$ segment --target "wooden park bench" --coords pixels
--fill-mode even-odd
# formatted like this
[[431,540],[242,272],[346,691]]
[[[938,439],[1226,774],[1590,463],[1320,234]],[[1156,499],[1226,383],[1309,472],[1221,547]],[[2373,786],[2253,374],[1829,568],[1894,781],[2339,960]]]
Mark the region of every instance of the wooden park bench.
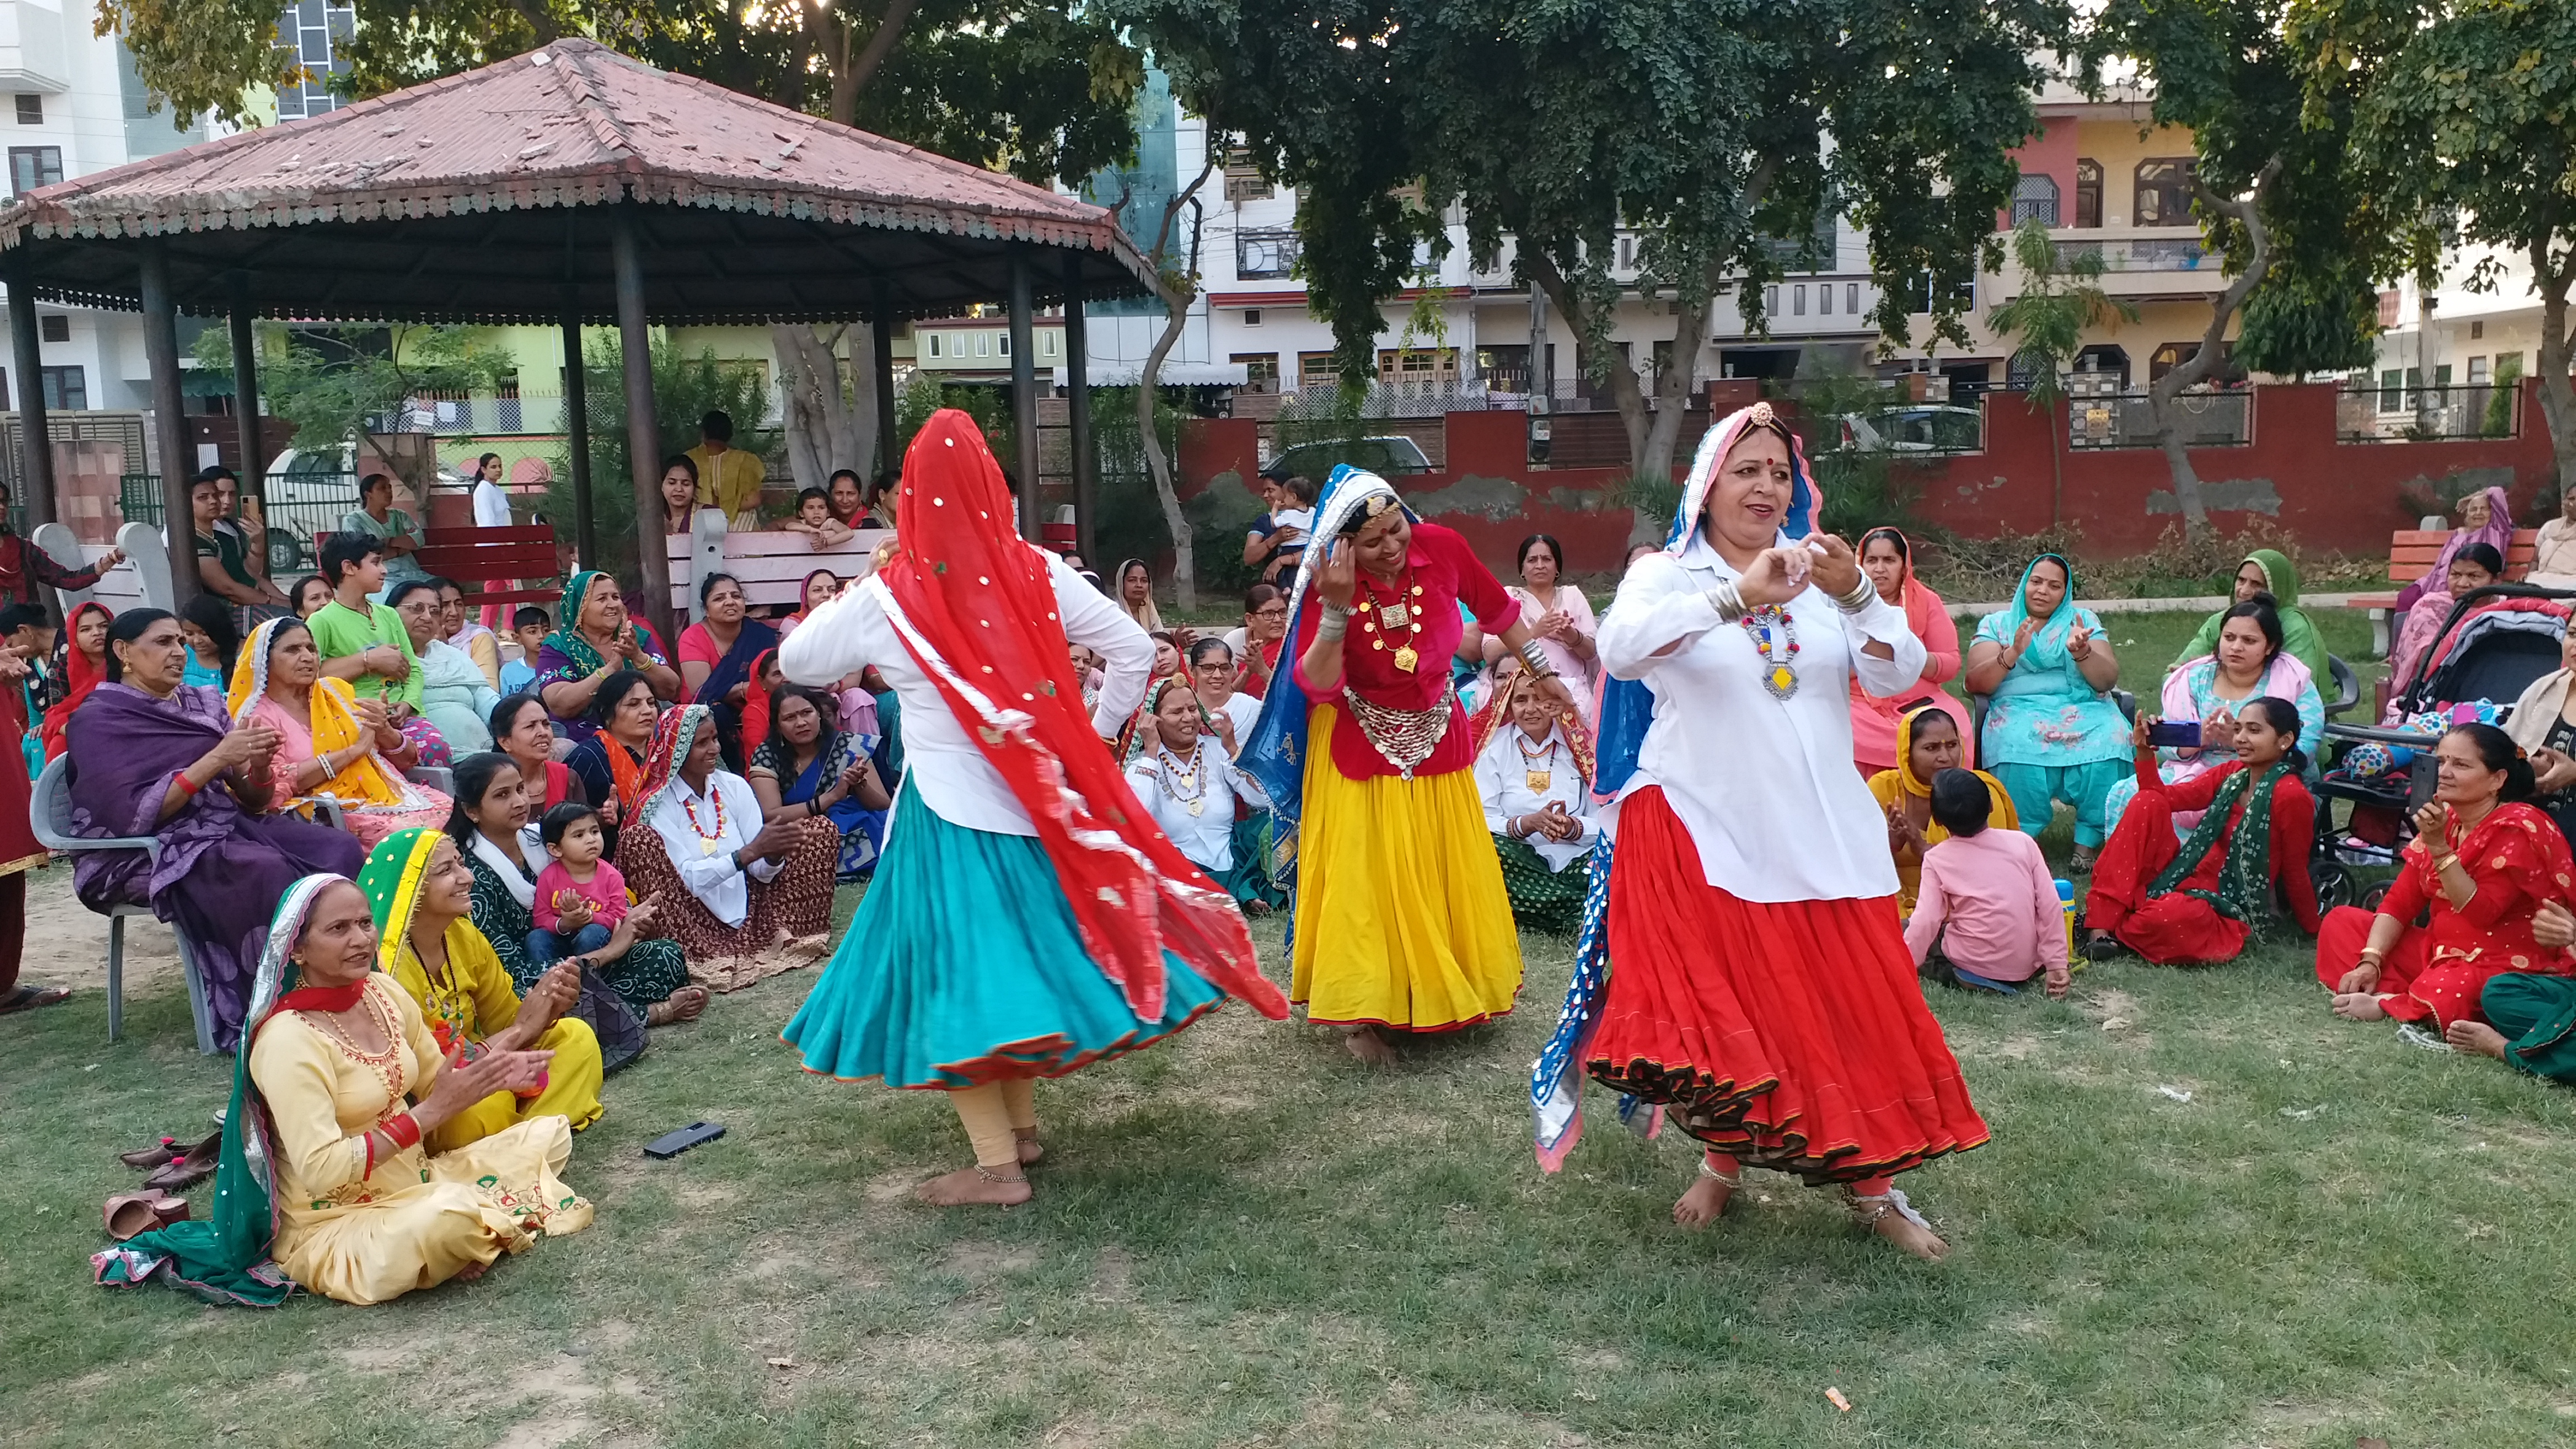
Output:
[[802,582],[818,569],[831,569],[845,584],[873,573],[875,549],[894,536],[890,530],[860,530],[839,546],[817,551],[806,533],[787,531],[730,532],[725,515],[716,509],[699,509],[688,532],[669,536],[669,570],[675,613],[684,604],[691,622],[704,616],[696,581],[712,571],[730,574],[742,583],[747,599],[755,608],[775,605],[800,606]]
[[[469,609],[488,604],[501,605],[505,625],[511,610],[521,604],[551,604],[562,596],[555,532],[548,525],[514,525],[503,527],[429,528],[413,558],[427,574],[457,582]],[[516,587],[486,589],[486,582],[517,581]]]
[[[2424,578],[2453,533],[2449,530],[2398,530],[2392,534],[2388,574],[2392,581],[2402,585]],[[2394,629],[2393,614],[2399,596],[2394,593],[2355,595],[2348,606],[2367,609],[2373,626],[2373,657],[2387,658],[2393,647]],[[2536,529],[2518,529],[2512,534],[2506,557],[2506,579],[2517,582],[2527,573],[2535,557]]]

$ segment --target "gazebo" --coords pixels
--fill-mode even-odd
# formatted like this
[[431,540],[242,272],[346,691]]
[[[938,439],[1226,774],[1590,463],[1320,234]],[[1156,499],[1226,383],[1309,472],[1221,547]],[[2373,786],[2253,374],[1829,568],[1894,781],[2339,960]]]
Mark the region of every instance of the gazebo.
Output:
[[[6,282],[18,375],[37,376],[36,300],[143,311],[166,516],[188,516],[176,315],[228,318],[240,400],[257,399],[254,320],[547,324],[562,328],[578,544],[594,559],[580,326],[608,322],[619,328],[643,582],[656,614],[670,603],[647,326],[859,320],[872,323],[881,467],[894,469],[891,323],[1000,302],[1008,306],[1023,529],[1039,533],[1033,310],[1043,302],[1064,303],[1076,511],[1087,554],[1096,479],[1084,368],[1083,299],[1149,293],[1147,262],[1102,207],[650,66],[586,40],[567,39],[480,69],[366,100],[320,117],[231,136],[28,193],[0,211],[0,281]],[[29,522],[54,517],[54,472],[40,395],[20,386]],[[246,491],[260,488],[256,401],[238,406]],[[189,540],[171,528],[172,578],[183,599],[196,583]]]

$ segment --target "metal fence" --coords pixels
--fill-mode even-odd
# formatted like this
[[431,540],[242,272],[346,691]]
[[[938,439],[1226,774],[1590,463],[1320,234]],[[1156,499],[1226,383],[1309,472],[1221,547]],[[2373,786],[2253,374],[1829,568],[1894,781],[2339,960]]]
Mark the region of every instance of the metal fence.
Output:
[[479,395],[451,394],[421,394],[408,399],[403,407],[368,419],[369,430],[378,433],[405,433],[453,436],[559,435],[566,431],[564,400],[559,394]]
[[[2111,395],[2081,396],[2070,399],[2070,446],[2075,449],[2132,448],[2156,446],[2156,425],[2148,393],[2140,391]],[[2191,448],[2250,445],[2251,395],[2249,391],[2184,392],[2175,399],[2182,442]]]
[[2338,442],[2402,442],[2516,437],[2520,432],[2521,389],[2518,381],[2409,388],[2392,377],[2378,386],[2357,382],[2346,385],[2338,394],[2336,412]]

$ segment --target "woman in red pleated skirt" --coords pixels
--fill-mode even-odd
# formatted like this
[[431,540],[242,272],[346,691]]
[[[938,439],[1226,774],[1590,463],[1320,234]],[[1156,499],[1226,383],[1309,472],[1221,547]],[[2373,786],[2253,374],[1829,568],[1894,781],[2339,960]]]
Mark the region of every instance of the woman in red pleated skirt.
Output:
[[1851,760],[1848,686],[1889,693],[1916,681],[1924,655],[1901,610],[1880,600],[1839,538],[1809,536],[1816,495],[1794,440],[1760,404],[1713,428],[1696,459],[1668,547],[1633,564],[1599,632],[1600,657],[1615,678],[1644,682],[1655,704],[1621,792],[1607,899],[1608,980],[1583,1061],[1592,1078],[1668,1109],[1668,1117],[1707,1147],[1698,1180],[1675,1208],[1676,1220],[1698,1227],[1725,1210],[1748,1164],[1847,1189],[1857,1222],[1919,1257],[1939,1258],[1948,1248],[1892,1184],[1893,1175],[1988,1138],[1937,1023],[1927,1009],[1899,921],[1885,822]]

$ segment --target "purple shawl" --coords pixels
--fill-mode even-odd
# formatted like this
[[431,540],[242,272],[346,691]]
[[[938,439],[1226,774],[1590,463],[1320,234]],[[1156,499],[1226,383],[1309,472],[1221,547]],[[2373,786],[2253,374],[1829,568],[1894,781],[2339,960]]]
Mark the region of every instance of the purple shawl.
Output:
[[224,786],[209,786],[166,822],[158,817],[169,779],[218,744],[231,726],[222,697],[212,688],[182,686],[166,701],[125,683],[102,683],[68,722],[69,784],[74,832],[91,837],[158,836],[163,843],[157,862],[146,861],[141,852],[85,851],[75,862],[76,890],[94,906],[159,896],[178,881],[203,853],[236,832],[245,813]]
[[2506,489],[2500,487],[2490,487],[2483,491],[2489,506],[2488,524],[2476,530],[2460,528],[2453,531],[2425,575],[2408,585],[2401,592],[2396,611],[2402,616],[2427,594],[2447,594],[2447,573],[2457,554],[2470,545],[2483,542],[2492,545],[2500,559],[2511,565],[2511,544],[2514,531]]

